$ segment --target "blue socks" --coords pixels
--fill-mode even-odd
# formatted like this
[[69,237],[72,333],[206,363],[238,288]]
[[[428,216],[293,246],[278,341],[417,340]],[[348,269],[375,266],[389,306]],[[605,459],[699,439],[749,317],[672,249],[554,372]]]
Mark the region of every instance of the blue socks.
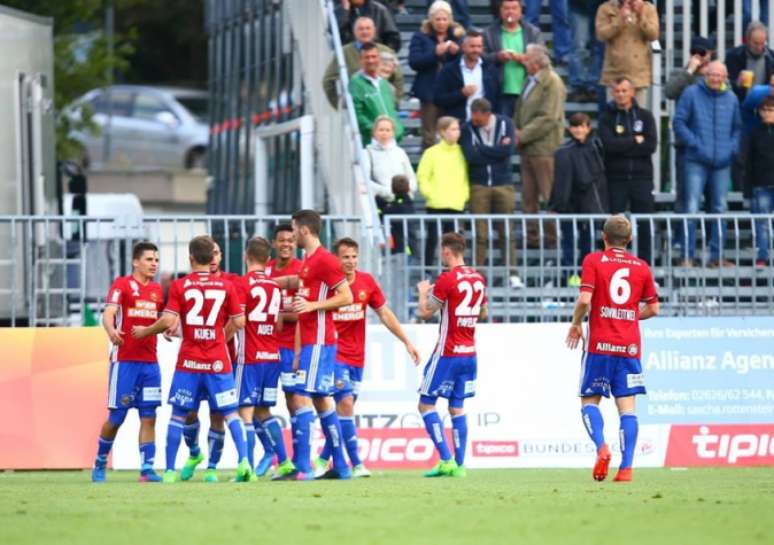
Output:
[[297,466],[298,445],[297,428],[297,420],[295,415],[291,415],[290,419],[291,435],[291,439],[293,451],[292,459],[293,465]]
[[246,441],[247,457],[251,467],[255,467],[254,460],[254,451],[256,443],[256,430],[253,423],[244,423],[244,426],[246,434]]
[[[332,450],[330,442],[328,441],[326,436],[326,440],[325,442],[322,450],[319,455],[319,458],[325,460],[329,460],[331,456]],[[342,426],[342,431],[343,429],[343,424]]]
[[635,414],[625,413],[620,416],[620,442],[622,454],[621,469],[631,468],[636,447],[638,432],[638,420]]
[[296,421],[296,427],[294,440],[295,446],[294,455],[296,468],[301,472],[308,473],[312,471],[311,462],[311,451],[312,429],[315,418],[314,409],[310,406],[305,406],[298,410],[295,415]]
[[261,423],[261,424],[266,433],[268,438],[271,443],[271,449],[276,454],[278,462],[281,464],[287,460],[287,454],[282,433],[282,429],[279,421],[276,417],[272,417]]
[[175,419],[171,419],[168,426],[166,448],[166,470],[175,470],[176,459],[183,432],[184,423]]
[[462,414],[452,417],[453,437],[456,463],[461,467],[464,463],[466,450],[468,431],[467,419],[465,414]]
[[208,463],[208,469],[215,469],[221,458],[225,440],[225,432],[221,432],[210,428],[208,435],[209,456]]
[[262,423],[255,417],[253,421],[256,435],[260,441],[264,451],[264,457],[270,455],[274,455],[273,443],[266,430]]
[[106,467],[108,456],[112,448],[113,444],[113,440],[109,440],[105,439],[100,436],[98,440],[98,450],[97,455],[95,461],[95,467],[101,469]]
[[443,461],[447,461],[452,458],[447,444],[443,428],[443,425],[435,409],[422,414],[422,416],[427,432],[439,453],[440,457]]
[[141,472],[143,473],[153,471],[153,467],[155,458],[156,448],[154,442],[149,442],[145,443],[140,443],[139,448],[141,459]]
[[[247,457],[247,442],[248,440],[245,426],[242,420],[235,413],[226,417],[226,421],[237,451],[238,459],[240,462]],[[221,452],[223,443],[221,441]]]
[[354,417],[345,417],[343,416],[339,418],[341,429],[343,442],[352,465],[354,467],[362,464],[358,451],[358,440]]
[[348,468],[347,462],[344,456],[344,451],[342,441],[342,428],[334,408],[324,413],[320,414],[320,421],[322,429],[326,438],[326,442],[330,442],[333,461],[333,467],[337,469]]
[[588,404],[583,406],[581,410],[584,426],[589,436],[594,443],[598,451],[604,443],[604,421],[598,406],[593,404]]
[[190,451],[190,456],[195,457],[199,455],[201,451],[198,443],[198,439],[200,430],[200,424],[198,420],[194,423],[185,425],[183,429],[183,435],[186,444]]

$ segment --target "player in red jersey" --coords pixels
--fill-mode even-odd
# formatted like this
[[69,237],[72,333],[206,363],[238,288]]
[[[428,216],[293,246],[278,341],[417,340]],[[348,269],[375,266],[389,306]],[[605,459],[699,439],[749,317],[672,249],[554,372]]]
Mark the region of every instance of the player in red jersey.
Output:
[[[620,418],[620,436],[622,459],[615,481],[632,481],[632,464],[638,433],[638,423],[635,411],[635,395],[646,393],[641,364],[641,342],[638,322],[656,316],[659,311],[658,297],[651,270],[646,262],[625,251],[632,238],[631,224],[622,214],[607,218],[603,228],[604,251],[591,253],[583,259],[581,285],[566,343],[573,350],[583,340],[584,352],[582,361],[580,391],[583,423],[597,450],[597,457],[593,471],[594,480],[602,481],[606,478],[611,457],[610,450],[604,440],[603,419],[598,406],[602,396],[614,395]],[[583,338],[582,322],[589,313],[588,338]]]
[[117,278],[109,290],[102,318],[103,325],[111,342],[108,405],[109,415],[100,432],[97,455],[92,473],[92,481],[104,482],[107,459],[116,435],[130,408],[137,408],[140,418],[139,444],[141,459],[140,481],[155,482],[162,480],[153,470],[155,454],[155,432],[156,410],[161,403],[161,378],[156,351],[156,337],[139,341],[126,334],[136,325],[148,325],[155,322],[163,306],[163,293],[160,285],[152,280],[157,274],[159,262],[158,248],[150,242],[140,242],[133,247],[132,260],[132,274]]
[[[424,370],[424,377],[419,390],[420,395],[419,408],[427,431],[439,452],[441,460],[425,477],[447,476],[465,477],[464,461],[467,442],[467,421],[464,411],[464,399],[475,395],[475,383],[477,372],[477,363],[475,343],[475,329],[477,322],[487,316],[486,280],[478,271],[464,264],[465,239],[459,233],[447,233],[442,236],[441,247],[441,261],[447,270],[441,274],[433,286],[426,279],[418,284],[419,297],[417,315],[420,319],[427,320],[440,310],[441,316],[438,342],[431,358]],[[452,422],[455,453],[453,459],[446,443],[442,422],[435,408],[438,396],[447,398]]]
[[248,271],[238,284],[247,320],[245,329],[240,334],[240,352],[236,374],[236,387],[239,398],[240,414],[247,430],[248,458],[252,466],[256,435],[255,424],[259,426],[269,439],[271,456],[277,455],[280,467],[294,468],[286,455],[280,422],[271,415],[271,407],[276,406],[280,368],[280,357],[278,331],[282,293],[278,284],[267,276],[265,268],[271,253],[271,247],[268,241],[260,237],[253,237],[248,243],[245,254],[245,259]]
[[[333,316],[338,335],[335,369],[335,390],[334,397],[338,414],[342,429],[342,436],[352,467],[353,478],[369,477],[370,473],[361,460],[358,454],[358,441],[354,415],[354,406],[359,394],[365,364],[366,312],[367,307],[372,308],[389,331],[402,342],[415,365],[419,364],[419,354],[404,332],[396,316],[387,305],[379,284],[370,274],[357,270],[359,246],[357,242],[350,238],[342,238],[333,246],[350,286],[354,300],[352,304],[338,309]],[[327,442],[315,465],[315,472],[319,477],[327,471],[330,454],[330,446]]]
[[294,461],[296,468],[292,473],[277,472],[276,479],[314,479],[311,463],[311,429],[314,418],[313,406],[317,410],[326,439],[332,442],[333,468],[321,478],[347,479],[351,477],[351,471],[345,457],[341,440],[341,428],[331,396],[334,388],[336,334],[332,313],[337,309],[352,303],[352,294],[338,260],[320,244],[321,219],[318,212],[311,210],[300,210],[293,215],[292,221],[296,242],[306,253],[298,276],[285,276],[277,279],[283,289],[297,289],[292,309],[299,314],[296,338],[299,349],[296,353],[294,363],[298,408],[293,415],[295,419],[294,440],[295,452]]
[[173,408],[167,435],[165,483],[176,481],[175,463],[186,417],[205,398],[213,409],[223,414],[237,449],[239,460],[236,481],[246,481],[251,477],[252,469],[247,458],[245,428],[237,413],[238,401],[226,340],[244,326],[245,321],[236,287],[230,282],[212,276],[210,269],[215,243],[210,236],[197,236],[190,242],[189,248],[192,273],[172,283],[167,306],[159,319],[151,326],[133,328],[132,335],[139,339],[167,331],[179,317],[182,334],[182,340],[170,391],[169,402]]

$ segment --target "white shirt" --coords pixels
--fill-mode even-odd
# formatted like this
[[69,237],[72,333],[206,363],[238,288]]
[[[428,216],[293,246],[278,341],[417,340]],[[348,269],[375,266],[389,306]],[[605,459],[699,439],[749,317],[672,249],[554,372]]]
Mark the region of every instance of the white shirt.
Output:
[[473,100],[484,97],[482,60],[479,58],[477,63],[473,69],[469,69],[465,63],[464,55],[460,61],[461,71],[465,87],[472,84],[477,86],[477,91],[467,98],[466,109],[466,120],[470,120],[470,107]]

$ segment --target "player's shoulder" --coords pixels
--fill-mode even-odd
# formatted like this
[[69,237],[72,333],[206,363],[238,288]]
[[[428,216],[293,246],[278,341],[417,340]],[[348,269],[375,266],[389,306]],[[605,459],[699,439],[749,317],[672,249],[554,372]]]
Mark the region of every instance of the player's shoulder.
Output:
[[370,273],[363,271],[357,270],[355,273],[355,283],[369,286],[373,286],[377,284],[376,280]]

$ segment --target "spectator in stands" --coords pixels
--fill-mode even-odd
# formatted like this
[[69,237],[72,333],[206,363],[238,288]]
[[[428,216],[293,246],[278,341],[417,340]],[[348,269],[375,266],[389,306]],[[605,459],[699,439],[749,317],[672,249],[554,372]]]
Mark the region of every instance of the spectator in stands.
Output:
[[[443,116],[438,121],[438,131],[441,141],[423,152],[417,171],[417,175],[420,192],[426,201],[426,210],[428,214],[462,214],[470,193],[466,161],[459,143],[460,133],[460,125],[457,117]],[[434,263],[438,238],[438,224],[431,222],[427,224],[427,237],[425,249],[425,264],[430,267]],[[441,232],[454,231],[454,221],[444,221],[439,224]]]
[[[774,96],[770,95],[762,100],[758,110],[762,122],[753,131],[750,139],[749,158],[750,162],[749,179],[752,190],[751,210],[753,214],[770,214],[774,209]],[[755,225],[757,247],[756,266],[763,267],[768,265],[770,256],[769,252],[771,220],[756,220]]]
[[742,104],[741,110],[742,118],[746,134],[750,134],[761,122],[758,110],[763,100],[770,96],[774,96],[774,72],[770,77],[768,85],[758,85],[751,88]]
[[374,122],[372,140],[365,148],[364,158],[365,162],[364,168],[369,178],[371,188],[376,198],[378,209],[383,210],[386,203],[395,199],[392,190],[392,178],[397,175],[403,175],[409,180],[411,193],[417,189],[417,183],[413,168],[406,152],[395,142],[395,121],[387,115],[380,115]]
[[[613,99],[601,114],[598,120],[599,135],[604,147],[605,155],[605,168],[610,200],[610,213],[617,214],[629,210],[633,213],[650,214],[654,212],[654,189],[652,156],[657,148],[658,132],[654,118],[650,111],[641,107],[635,97],[634,85],[628,78],[622,77],[615,81],[612,91]],[[639,257],[651,264],[651,239],[649,222],[643,221],[638,224],[637,253]]]
[[600,89],[599,83],[601,74],[604,50],[604,45],[596,38],[595,29],[595,18],[598,8],[601,4],[601,0],[569,0],[571,34],[573,47],[569,57],[569,80],[570,92],[567,101],[578,102],[597,102]]
[[370,142],[373,131],[374,122],[380,115],[385,115],[393,119],[395,126],[395,137],[398,142],[402,137],[404,129],[398,118],[392,87],[386,80],[379,76],[380,55],[375,43],[366,43],[361,46],[360,53],[361,70],[352,76],[349,85],[349,92],[352,98],[359,128],[364,147]]
[[[471,119],[462,125],[460,141],[466,161],[470,183],[470,202],[469,211],[474,214],[513,214],[515,207],[515,191],[511,167],[511,160],[515,150],[515,136],[512,121],[506,116],[493,113],[491,104],[484,97],[473,101],[471,108]],[[506,236],[507,221],[496,221],[494,227],[498,233],[500,255],[504,265],[515,267],[516,248],[515,241],[511,235]],[[485,266],[487,262],[487,254],[490,223],[484,220],[476,221],[476,239],[475,266]],[[505,262],[506,252],[510,252],[510,260]],[[510,248],[506,247],[506,238],[511,241]]]
[[[577,112],[570,117],[569,124],[570,140],[557,150],[555,157],[554,178],[551,196],[548,208],[552,212],[563,214],[606,214],[610,212],[605,171],[605,166],[601,141],[592,135],[591,119],[586,113]],[[562,267],[577,266],[592,249],[594,236],[597,231],[588,221],[579,221],[575,224],[571,221],[562,221],[561,229]],[[576,239],[580,244],[580,253],[576,255]],[[574,253],[578,258],[573,259]]]
[[[516,141],[521,157],[522,205],[523,213],[532,214],[538,213],[541,198],[546,204],[550,197],[553,180],[554,154],[563,141],[565,109],[566,89],[561,79],[552,68],[548,51],[543,45],[531,44],[526,49],[525,66],[529,78],[524,90],[517,103],[515,115]],[[533,222],[528,222],[527,242],[530,247],[539,247],[538,225]],[[553,223],[547,222],[545,232],[545,247],[554,247],[556,240],[556,231]]]
[[[675,132],[686,145],[685,166],[686,195],[685,208],[686,213],[698,213],[705,186],[709,186],[710,213],[724,213],[727,207],[727,195],[731,174],[732,159],[738,148],[742,130],[738,101],[726,83],[728,75],[725,65],[718,61],[712,61],[707,69],[705,79],[685,90],[679,101],[673,123]],[[710,266],[727,265],[719,259],[722,241],[717,222],[712,222],[710,240]],[[695,222],[689,222],[684,266],[692,266],[695,254]]]
[[496,69],[494,65],[482,59],[483,47],[483,37],[481,33],[471,29],[466,35],[463,41],[462,48],[463,54],[459,62],[450,62],[442,68],[436,79],[433,91],[434,102],[440,108],[443,115],[455,117],[462,122],[470,118],[470,104],[477,98],[487,98],[491,104],[496,105],[498,100],[498,82]]
[[[360,49],[363,44],[374,42],[376,30],[373,20],[368,17],[360,17],[355,21],[354,28],[355,40],[342,48],[349,78],[360,69]],[[334,56],[330,62],[323,77],[323,88],[330,103],[334,108],[338,106],[337,82],[339,78],[339,67]],[[388,82],[397,90],[396,103],[401,99],[404,83],[404,77],[398,64]],[[396,54],[393,50],[385,45],[379,43],[375,44],[381,54],[386,53]]]
[[522,7],[521,0],[503,0],[499,7],[499,17],[486,30],[484,34],[484,44],[485,52],[483,56],[485,61],[498,67],[500,90],[498,113],[513,118],[516,101],[523,90],[527,77],[526,71],[524,67],[524,56],[527,46],[532,43],[543,44],[543,39],[539,28],[522,20]]
[[437,75],[443,66],[449,63],[458,61],[461,55],[461,44],[464,31],[461,25],[453,21],[451,8],[446,1],[435,1],[430,6],[427,19],[422,23],[420,30],[413,35],[409,47],[408,64],[416,73],[411,93],[420,100],[421,114],[422,150],[426,149],[435,143],[437,119],[440,115],[440,111],[433,101],[433,89]]
[[[393,199],[386,203],[382,213],[385,215],[407,215],[415,213],[414,207],[413,196],[414,189],[412,181],[406,176],[402,175],[394,175],[391,181],[391,187]],[[390,221],[390,233],[392,237],[392,254],[414,254],[415,250],[414,237],[416,233],[416,229],[409,222],[405,224],[402,220]],[[404,225],[408,228],[408,239],[406,236]]]
[[596,14],[595,25],[597,38],[605,44],[605,51],[601,83],[610,89],[619,78],[627,78],[635,86],[637,102],[642,105],[647,104],[647,90],[651,84],[652,76],[650,42],[659,38],[659,19],[655,6],[646,0],[609,0],[600,6]]
[[[471,25],[471,21],[468,0],[449,0],[455,18],[464,29],[468,29]],[[436,1],[434,0],[427,0],[428,9]]]
[[[566,64],[569,56],[572,50],[572,42],[571,33],[568,20],[568,0],[548,0],[550,12],[550,27],[553,36],[552,45],[553,43],[554,62],[558,65]],[[543,0],[525,0],[524,5],[525,19],[527,23],[539,28],[539,21]]]
[[353,40],[353,23],[360,17],[368,17],[374,21],[376,27],[377,41],[389,47],[394,51],[399,51],[401,46],[401,37],[392,14],[388,8],[377,0],[340,0],[340,5],[334,9],[339,28],[342,44],[347,44]]
[[748,90],[753,86],[766,84],[774,72],[774,50],[767,47],[767,29],[762,23],[754,21],[747,26],[745,37],[746,43],[728,51],[725,60],[729,78],[732,83],[734,91],[741,101],[746,95]]
[[398,104],[403,91],[396,84],[391,81],[398,68],[399,64],[397,56],[392,51],[380,51],[380,63],[378,71],[379,75],[390,83],[393,90],[393,94],[396,104]]

